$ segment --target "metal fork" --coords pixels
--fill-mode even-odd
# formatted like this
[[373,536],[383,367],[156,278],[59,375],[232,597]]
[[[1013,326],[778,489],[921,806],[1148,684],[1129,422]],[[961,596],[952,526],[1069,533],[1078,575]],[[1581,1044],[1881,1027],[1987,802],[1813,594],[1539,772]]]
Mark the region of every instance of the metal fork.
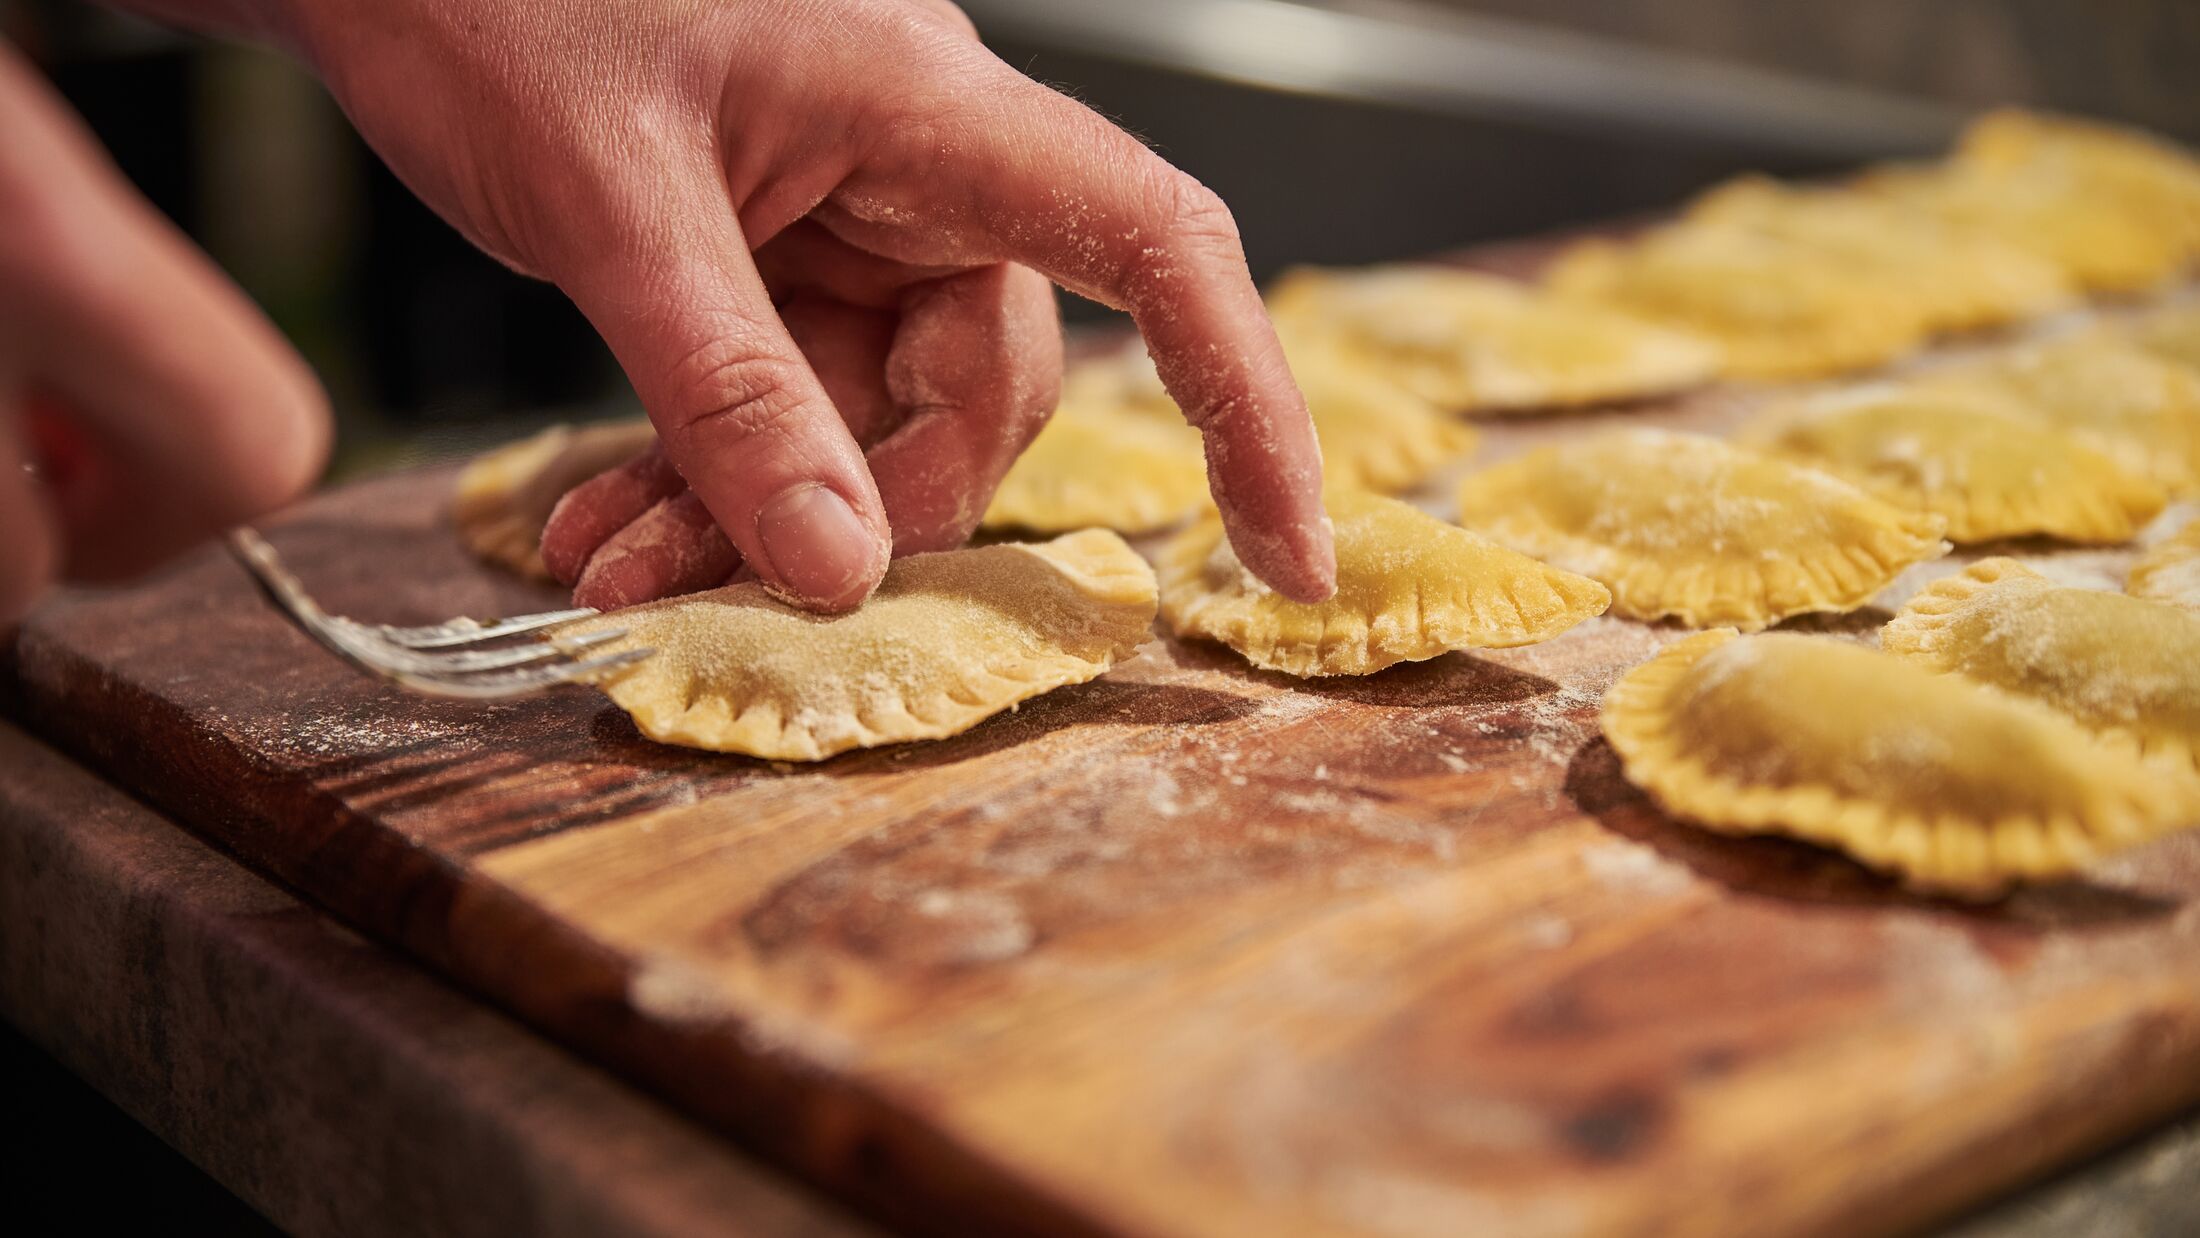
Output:
[[318,641],[357,667],[413,691],[431,695],[475,699],[500,699],[534,694],[639,661],[655,652],[645,648],[591,657],[577,657],[588,648],[625,637],[623,627],[571,638],[557,645],[543,639],[500,645],[495,644],[600,613],[586,608],[532,614],[481,622],[467,617],[415,628],[370,624],[326,613],[311,597],[270,544],[254,530],[241,526],[228,534],[228,548],[284,612]]

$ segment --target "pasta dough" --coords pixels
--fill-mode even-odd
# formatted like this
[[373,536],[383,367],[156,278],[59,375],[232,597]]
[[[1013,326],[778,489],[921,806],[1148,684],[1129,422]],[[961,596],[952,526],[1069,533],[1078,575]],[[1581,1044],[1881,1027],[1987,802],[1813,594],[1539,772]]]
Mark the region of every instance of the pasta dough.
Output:
[[1613,590],[1613,613],[1642,620],[1673,618],[1692,626],[1731,625],[1753,630],[1802,613],[1852,610],[1865,604],[1908,565],[1946,553],[1941,517],[1893,508],[1832,476],[1703,436],[1639,429],[1609,432],[1562,446],[1541,449],[1468,478],[1461,489],[1461,522],[1529,554],[1601,581]]
[[1020,528],[1043,532],[1062,532],[1098,526],[1133,535],[1174,525],[1201,510],[1209,500],[1199,434],[1187,426],[1117,411],[1063,406],[1007,472],[982,521],[986,528]]
[[570,489],[641,454],[655,442],[654,430],[647,421],[634,420],[575,427],[561,424],[488,453],[469,463],[457,476],[452,506],[452,519],[461,541],[476,557],[531,578],[547,581],[551,576],[540,555],[541,535],[557,502]]
[[1039,544],[1005,544],[897,559],[872,599],[848,615],[819,616],[782,604],[753,581],[628,609],[562,627],[555,640],[624,627],[626,637],[590,648],[592,655],[652,647],[655,655],[609,675],[600,686],[651,739],[670,744],[791,761],[815,761],[848,749],[954,735],[1030,697],[1095,678],[1147,638],[1156,607],[1155,579],[1143,559],[1112,532],[1089,530]]
[[1874,386],[1835,394],[1769,415],[1748,429],[1745,442],[1800,459],[1851,481],[1893,505],[1945,517],[1950,539],[1969,543],[2041,533],[2079,542],[2116,543],[2128,541],[2162,510],[2167,498],[2161,487],[2055,429],[2023,422],[2025,411],[1988,392],[1936,392],[1896,386]]
[[1306,398],[1321,450],[1329,484],[1395,494],[1417,487],[1445,465],[1472,451],[1478,438],[1474,429],[1380,374],[1354,363],[1335,348],[1300,343],[1287,345],[1294,376]]
[[2145,552],[2131,570],[2125,589],[2131,596],[2200,609],[2200,517],[2187,521],[2180,531]]
[[1252,577],[1231,551],[1218,518],[1210,515],[1165,546],[1158,560],[1163,615],[1178,635],[1220,640],[1260,667],[1303,677],[1370,674],[1399,662],[1426,660],[1457,649],[1518,646],[1544,641],[1606,609],[1610,594],[1598,583],[1536,562],[1390,498],[1335,489],[1328,496],[1338,563],[1338,591],[1329,601],[1306,605],[1283,598]]
[[2060,266],[2029,251],[1985,235],[1960,231],[1933,215],[1877,196],[1836,189],[1789,187],[1767,177],[1751,175],[1716,188],[1689,207],[1688,219],[1747,228],[1838,257],[1871,279],[1896,289],[1921,309],[1929,329],[1944,331],[1972,330],[2042,316],[2071,306],[2078,290]]
[[2160,227],[2077,179],[2067,169],[1955,165],[1889,166],[1873,170],[1855,183],[1857,190],[1882,196],[1903,207],[1937,217],[1957,232],[1987,237],[2028,252],[2060,267],[2075,284],[2089,291],[2120,294],[2154,291],[2178,272],[2188,260],[2188,245],[2177,229]]
[[1498,277],[1436,266],[1393,266],[1354,271],[1302,269],[1287,274],[1268,296],[1271,310],[1289,340],[1294,334],[1323,333],[1340,337],[1394,381],[1441,408],[1462,411],[1519,411],[1648,398],[1703,384],[1717,376],[1722,357],[1712,340],[1589,305],[1553,299],[1531,286]]
[[2128,327],[2130,341],[2157,355],[2190,368],[2200,369],[2200,304],[2188,303],[2148,314]]
[[1878,366],[1914,351],[1926,340],[1928,318],[1911,298],[1828,254],[1742,227],[1686,223],[1659,229],[1634,242],[1590,241],[1567,250],[1550,271],[1547,285],[1560,296],[1580,299],[1709,336],[1723,348],[1726,374],[1744,379],[1787,379],[1818,376]]
[[1982,364],[1949,371],[1918,381],[1919,390],[1940,393],[1990,393],[2007,397],[2008,407],[2037,423],[2058,430],[2110,457],[2129,471],[2153,478],[2174,496],[2200,491],[2200,374],[2101,332],[2089,332]]
[[1937,582],[1915,597],[1882,633],[1883,648],[1940,672],[1953,672],[2045,704],[2120,747],[2189,768],[2200,767],[2200,614],[2120,594],[2062,586],[2010,558],[1981,560],[1959,575]]
[[2105,746],[2049,709],[1839,639],[1785,634],[1746,637],[1715,630],[1679,642],[1624,677],[1605,697],[1601,723],[1629,778],[1668,811],[1722,833],[1782,833],[1845,851],[1867,865],[1924,888],[1974,896],[1991,896],[2015,882],[2065,876],[2106,853],[2189,823],[2197,804],[2189,784],[2167,779],[2129,754]]
[[[1326,479],[1332,484],[1396,493],[1418,486],[1437,470],[1473,449],[1477,436],[1473,429],[1399,384],[1383,366],[1352,351],[1335,339],[1286,329],[1283,340],[1294,377],[1306,399],[1323,455]],[[1185,415],[1168,395],[1144,349],[1135,345],[1077,367],[1065,381],[1065,402],[1132,413],[1182,432]]]
[[2136,130],[2099,122],[2005,108],[1983,115],[1966,130],[1952,160],[1956,166],[2006,178],[2030,177],[2061,184],[2087,202],[2113,208],[2183,248],[2187,257],[2200,250],[2200,167],[2191,154],[2163,140]]

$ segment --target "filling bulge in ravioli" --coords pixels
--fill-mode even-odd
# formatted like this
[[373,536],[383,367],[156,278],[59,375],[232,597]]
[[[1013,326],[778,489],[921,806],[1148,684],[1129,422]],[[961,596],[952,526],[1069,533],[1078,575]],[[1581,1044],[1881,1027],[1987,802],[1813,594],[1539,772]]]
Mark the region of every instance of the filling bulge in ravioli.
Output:
[[1326,499],[1334,527],[1338,570],[1338,592],[1324,603],[1300,603],[1281,597],[1251,575],[1232,552],[1218,519],[1210,515],[1165,546],[1158,560],[1163,616],[1177,634],[1224,642],[1259,667],[1304,677],[1369,674],[1400,662],[1426,660],[1457,649],[1518,646],[1544,641],[1605,610],[1610,594],[1596,582],[1547,566],[1390,498],[1333,488]]
[[2103,332],[2090,332],[1988,362],[1947,370],[1917,381],[1917,390],[1957,397],[1983,395],[2002,398],[2019,416],[2064,433],[2109,457],[2129,471],[2149,477],[2177,496],[2200,492],[2200,373]]
[[1989,235],[1958,229],[1936,216],[1882,197],[1842,188],[1788,186],[1764,176],[1748,176],[1713,188],[1689,206],[1688,219],[1746,228],[1836,255],[1903,294],[1919,307],[1932,331],[1967,331],[2038,317],[2069,307],[2077,298],[2076,288],[2058,264]]
[[1121,412],[1066,406],[1059,410],[1008,471],[986,511],[982,524],[989,529],[1014,528],[1056,533],[1100,526],[1130,535],[1173,526],[1197,512],[1209,501],[1200,436],[1188,426]]
[[2187,824],[2199,803],[2190,787],[2164,779],[2133,756],[2104,745],[2050,710],[1838,639],[1782,634],[1747,637],[1713,631],[1676,644],[1627,676],[1607,694],[1602,722],[1628,777],[1672,813],[1725,833],[1785,833],[1846,851],[1866,864],[1929,889],[1988,896],[2019,880],[2065,875],[2109,851]]
[[1798,613],[1850,611],[1865,604],[1908,565],[1946,553],[1940,517],[1895,508],[1826,473],[1699,435],[1638,429],[1611,432],[1533,452],[1467,478],[1460,491],[1461,523],[1526,553],[1603,582],[1613,590],[1615,614],[1646,620],[1672,618],[1693,626],[1729,625],[1754,630]]
[[1572,247],[1551,269],[1546,284],[1557,296],[1583,300],[1709,336],[1723,348],[1726,374],[1744,379],[1789,379],[1824,375],[1879,366],[1922,347],[1929,329],[1924,312],[1897,289],[1816,248],[1736,226],[1686,223],[1657,230],[1631,242],[1590,241]]
[[2042,702],[2104,738],[2184,766],[2200,765],[2200,613],[2118,594],[2063,586],[2009,558],[1985,560],[1920,592],[1885,630],[1881,641],[1887,650],[1941,672],[1951,672]]
[[848,749],[953,735],[1032,696],[1097,677],[1148,637],[1156,606],[1154,577],[1143,559],[1112,532],[1089,530],[1038,544],[1006,544],[912,556],[895,561],[875,594],[855,611],[831,617],[786,606],[754,581],[613,612],[558,629],[558,642],[621,628],[626,635],[588,648],[592,655],[651,648],[651,656],[608,675],[600,686],[650,738],[664,743],[791,761],[814,761]]
[[1989,391],[1953,391],[1877,385],[1817,399],[1767,415],[1744,433],[1747,442],[1835,473],[1890,503],[1946,518],[1948,538],[1961,544],[2037,534],[2100,544],[2129,541],[2168,501],[2162,487],[2052,427],[2032,423],[2012,399]]

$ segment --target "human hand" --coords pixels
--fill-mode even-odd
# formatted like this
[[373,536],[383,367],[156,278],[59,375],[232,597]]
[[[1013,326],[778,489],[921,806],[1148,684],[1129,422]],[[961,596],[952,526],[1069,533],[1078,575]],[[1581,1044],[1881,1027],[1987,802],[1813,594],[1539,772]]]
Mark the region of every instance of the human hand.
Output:
[[129,187],[66,108],[12,51],[0,44],[0,625],[14,620],[55,578],[107,579],[140,571],[203,537],[280,505],[307,487],[323,467],[329,434],[325,397],[303,363],[241,292]]
[[286,6],[288,39],[318,67],[367,139],[423,199],[496,258],[561,285],[610,343],[660,432],[662,452],[570,495],[545,535],[545,558],[586,603],[615,605],[719,583],[740,562],[799,603],[830,611],[858,604],[882,577],[888,555],[957,545],[973,530],[999,478],[1053,407],[1059,382],[1059,338],[1045,277],[1135,316],[1172,394],[1204,433],[1213,488],[1239,554],[1255,572],[1292,598],[1326,597],[1335,575],[1312,428],[1247,272],[1232,219],[1216,197],[1089,110],[1028,80],[989,54],[946,0],[274,0]]

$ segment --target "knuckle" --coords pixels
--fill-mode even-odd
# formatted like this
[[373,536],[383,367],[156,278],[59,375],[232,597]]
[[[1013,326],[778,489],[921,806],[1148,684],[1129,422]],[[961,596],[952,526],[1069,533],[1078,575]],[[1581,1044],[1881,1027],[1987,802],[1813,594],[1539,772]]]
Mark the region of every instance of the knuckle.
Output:
[[1188,175],[1177,173],[1173,179],[1167,205],[1168,235],[1181,244],[1235,252],[1242,247],[1241,235],[1233,214],[1218,195]]
[[1188,175],[1165,166],[1153,191],[1155,203],[1151,216],[1159,222],[1157,242],[1141,247],[1133,256],[1124,282],[1135,303],[1174,297],[1182,280],[1193,270],[1243,265],[1242,239],[1234,216],[1219,196]]
[[672,433],[688,447],[705,447],[722,440],[747,441],[763,435],[793,433],[806,400],[804,375],[793,361],[743,348],[720,346],[700,350],[687,360],[673,378]]

